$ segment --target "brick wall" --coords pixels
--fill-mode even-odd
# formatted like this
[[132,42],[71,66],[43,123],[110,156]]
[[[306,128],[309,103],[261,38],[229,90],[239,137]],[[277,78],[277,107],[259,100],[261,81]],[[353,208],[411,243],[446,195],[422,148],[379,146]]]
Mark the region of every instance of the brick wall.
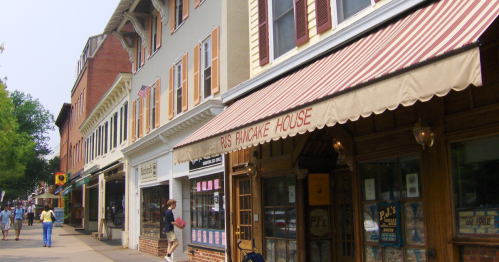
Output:
[[225,252],[223,251],[218,251],[209,249],[205,249],[198,247],[189,246],[188,249],[188,261],[191,262],[215,261],[220,262],[225,261]]
[[167,252],[167,250],[168,244],[166,239],[164,240],[156,240],[145,238],[139,237],[139,251],[151,254],[157,256],[165,256]]
[[460,261],[465,262],[499,262],[499,247],[486,246],[470,245],[460,246]]

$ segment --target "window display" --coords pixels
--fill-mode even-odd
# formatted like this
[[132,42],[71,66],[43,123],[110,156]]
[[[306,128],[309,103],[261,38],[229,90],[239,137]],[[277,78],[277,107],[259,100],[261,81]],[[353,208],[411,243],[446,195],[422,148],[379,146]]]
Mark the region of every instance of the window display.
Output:
[[226,242],[221,240],[225,237],[225,201],[223,185],[224,185],[224,180],[222,172],[221,174],[211,175],[200,178],[192,179],[191,184],[191,243],[219,247],[224,247]]
[[166,204],[169,199],[169,185],[162,185],[160,186],[150,187],[141,189],[142,193],[142,208],[141,231],[141,236],[144,236],[154,238],[164,238],[167,236],[163,233],[164,225],[164,215],[167,209],[168,208]]
[[499,183],[499,136],[492,136],[451,143],[450,148],[451,164],[453,181],[454,203],[455,207],[456,231],[458,236],[483,235],[499,235],[499,221],[495,219],[499,216],[499,191],[497,190]]

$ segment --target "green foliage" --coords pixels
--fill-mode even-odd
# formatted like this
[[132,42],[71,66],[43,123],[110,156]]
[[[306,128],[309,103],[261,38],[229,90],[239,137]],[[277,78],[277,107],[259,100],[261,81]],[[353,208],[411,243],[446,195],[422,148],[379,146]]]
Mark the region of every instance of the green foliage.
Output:
[[10,95],[14,108],[13,113],[17,120],[19,127],[19,131],[33,138],[36,144],[35,149],[38,154],[46,155],[50,152],[47,142],[49,139],[48,132],[55,129],[54,122],[54,116],[46,109],[42,106],[38,99],[33,99],[30,94],[26,95],[23,92],[15,91]]
[[14,111],[14,106],[10,99],[9,95],[1,81],[0,84],[0,187],[6,179],[9,179],[21,177],[26,168],[27,160],[36,156],[34,151],[35,143],[30,136],[19,131],[19,126],[13,113]]
[[66,194],[64,197],[64,221],[69,221],[70,219],[70,194]]

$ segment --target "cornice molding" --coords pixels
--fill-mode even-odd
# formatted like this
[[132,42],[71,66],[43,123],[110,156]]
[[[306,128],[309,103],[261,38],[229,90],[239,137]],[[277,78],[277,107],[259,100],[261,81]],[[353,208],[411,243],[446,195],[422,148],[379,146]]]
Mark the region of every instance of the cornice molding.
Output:
[[147,37],[145,33],[144,26],[145,28],[145,22],[143,26],[139,20],[139,16],[138,18],[137,14],[126,12],[123,14],[126,19],[130,20],[134,28],[135,32],[139,34],[142,40],[142,45],[147,48],[148,44]]
[[155,9],[160,13],[161,17],[161,22],[164,24],[166,24],[168,20],[164,11],[164,7],[163,2],[162,0],[151,0],[152,3]]
[[132,63],[134,62],[133,51],[133,46],[128,44],[125,34],[124,34],[121,32],[113,31],[112,34],[117,37],[120,41],[123,47],[128,53],[130,62]]
[[[221,100],[217,99],[212,99],[206,101],[194,108],[177,117],[143,137],[137,140],[132,144],[122,150],[122,153],[128,158],[133,156],[147,149],[161,145],[165,146],[165,152],[173,152],[173,145],[170,144],[170,138],[175,136],[181,133],[185,133],[186,130],[196,125],[201,121],[211,119],[221,113],[224,107]],[[193,129],[191,133],[195,131]]]

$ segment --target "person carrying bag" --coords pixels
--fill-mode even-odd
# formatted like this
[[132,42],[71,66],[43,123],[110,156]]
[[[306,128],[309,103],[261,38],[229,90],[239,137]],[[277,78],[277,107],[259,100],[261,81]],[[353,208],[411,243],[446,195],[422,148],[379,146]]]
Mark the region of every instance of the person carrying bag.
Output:
[[41,214],[40,217],[41,222],[43,222],[43,238],[44,246],[42,247],[51,247],[51,238],[53,226],[53,224],[56,220],[55,216],[53,212],[48,205],[44,205],[44,210]]

